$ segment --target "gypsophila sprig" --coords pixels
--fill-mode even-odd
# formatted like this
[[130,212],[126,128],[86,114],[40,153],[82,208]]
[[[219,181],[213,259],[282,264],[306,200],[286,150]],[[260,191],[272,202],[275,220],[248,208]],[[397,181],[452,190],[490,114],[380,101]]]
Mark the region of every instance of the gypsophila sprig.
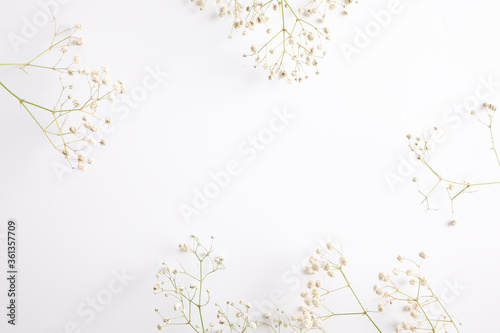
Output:
[[29,99],[29,97],[15,92],[2,81],[0,84],[7,92],[19,102],[21,108],[27,111],[53,147],[61,154],[71,167],[82,171],[86,170],[87,166],[96,163],[94,159],[87,156],[88,148],[93,145],[105,146],[107,142],[102,136],[100,127],[109,126],[112,122],[111,117],[102,114],[100,103],[105,102],[113,102],[116,95],[125,93],[124,81],[120,80],[113,82],[109,74],[110,68],[105,66],[98,70],[80,67],[81,59],[77,54],[68,60],[70,50],[85,44],[85,40],[77,34],[83,28],[79,24],[65,29],[58,27],[54,17],[54,34],[49,46],[30,60],[25,62],[0,63],[0,66],[14,66],[26,73],[31,70],[42,70],[55,75],[60,90],[54,93],[54,103],[50,105],[43,105]]
[[153,289],[156,294],[162,294],[173,303],[171,306],[173,311],[169,311],[169,315],[164,315],[157,308],[156,311],[160,316],[163,321],[157,327],[159,331],[170,326],[181,325],[185,325],[190,327],[196,332],[204,332],[208,329],[212,330],[213,326],[204,319],[205,308],[210,304],[210,290],[205,288],[204,283],[207,277],[216,272],[224,268],[223,258],[213,256],[213,239],[209,248],[204,247],[201,243],[198,237],[193,236],[192,244],[185,243],[178,246],[181,251],[189,254],[196,259],[197,269],[192,273],[185,269],[183,265],[176,269],[166,266],[156,274],[157,281]]
[[[307,284],[307,289],[301,293],[304,303],[301,309],[301,313],[291,317],[291,320],[285,321],[281,319],[273,322],[275,328],[287,327],[288,326],[293,328],[292,332],[301,332],[315,329],[322,330],[323,324],[326,320],[336,317],[349,316],[357,316],[367,318],[374,327],[374,331],[382,332],[373,319],[369,310],[362,303],[356,293],[345,272],[345,266],[347,266],[348,262],[342,251],[332,243],[326,243],[326,250],[316,249],[315,253],[309,259],[309,264],[305,266],[305,273],[311,277]],[[328,304],[328,300],[335,297],[345,291],[354,300],[357,305],[355,311],[340,309],[334,309]]]
[[[318,61],[326,55],[324,48],[324,41],[331,38],[330,28],[326,24],[327,12],[341,8],[344,14],[348,13],[346,8],[353,0],[312,0],[306,3],[304,7],[295,7],[286,0],[277,0],[261,1],[215,0],[218,7],[218,14],[221,18],[230,17],[231,23],[230,40],[237,34],[246,36],[251,32],[259,29],[269,36],[264,42],[252,44],[248,53],[244,53],[243,57],[254,57],[256,67],[260,66],[268,71],[270,80],[277,78],[284,78],[288,83],[301,82],[309,77],[310,71],[319,75]],[[206,0],[198,0],[197,5],[203,10],[206,6]]]
[[[156,326],[158,330],[167,330],[178,325],[190,327],[195,332],[229,332],[242,333],[247,330],[257,328],[258,323],[250,322],[248,313],[251,308],[251,304],[241,300],[236,303],[228,301],[222,305],[218,303],[211,303],[211,290],[206,287],[206,280],[212,274],[224,268],[224,257],[213,255],[213,236],[210,247],[203,246],[198,237],[193,236],[190,244],[186,243],[178,245],[180,250],[191,255],[197,266],[191,271],[181,264],[179,268],[174,269],[167,265],[156,274],[157,281],[153,288],[156,294],[163,294],[172,303],[169,315],[165,315],[159,309],[155,309],[163,321]],[[213,320],[207,319],[215,312],[211,310],[216,310]]]
[[[327,244],[325,250],[317,249],[304,269],[304,274],[308,275],[309,280],[300,295],[304,301],[299,312],[291,315],[279,309],[274,313],[264,314],[262,321],[251,321],[249,314],[252,305],[242,300],[211,303],[211,289],[205,289],[208,276],[224,268],[224,258],[213,255],[213,240],[209,248],[203,246],[198,237],[193,236],[193,242],[178,245],[181,251],[191,255],[197,265],[188,271],[181,263],[179,268],[173,268],[164,264],[163,268],[156,274],[157,281],[153,288],[156,294],[163,294],[170,303],[165,314],[157,308],[155,310],[161,318],[161,323],[157,325],[158,330],[176,331],[174,327],[185,326],[198,333],[248,332],[259,327],[264,331],[279,333],[303,333],[311,331],[326,332],[325,324],[329,319],[347,316],[369,321],[373,327],[373,332],[382,332],[373,319],[374,315],[382,312],[391,304],[402,302],[410,317],[397,320],[402,323],[395,328],[398,333],[404,330],[421,330],[427,332],[438,332],[443,329],[455,328],[459,332],[456,320],[450,316],[439,299],[430,287],[428,282],[421,272],[422,261],[428,258],[427,252],[419,252],[420,262],[412,261],[398,255],[398,262],[411,265],[409,269],[394,268],[392,272],[381,272],[378,279],[383,282],[382,286],[376,285],[374,289],[380,300],[376,310],[368,310],[356,293],[344,270],[348,262],[341,249],[331,243]],[[352,299],[355,309],[350,304],[348,309],[341,309],[348,304],[330,304],[329,300],[342,299],[347,296]],[[408,290],[400,285],[400,281],[393,281],[397,275],[405,275],[409,286],[416,290]],[[436,304],[440,306],[436,314]]]
[[[414,153],[417,160],[421,162],[435,179],[430,189],[424,190],[421,185],[421,180],[416,176],[412,180],[416,185],[419,193],[423,198],[421,203],[425,205],[427,210],[431,210],[430,197],[439,187],[444,185],[451,207],[452,217],[449,224],[455,227],[458,223],[455,219],[455,200],[462,195],[477,187],[483,187],[489,185],[500,185],[500,180],[496,177],[492,176],[492,181],[480,182],[470,182],[466,179],[462,180],[449,178],[440,171],[435,168],[431,162],[431,141],[439,129],[435,127],[423,135],[415,137],[409,134],[407,136],[409,150]],[[494,129],[494,117],[496,113],[496,106],[485,102],[482,109],[483,112],[479,113],[475,110],[471,110],[471,115],[483,126],[487,128],[491,143],[490,149],[493,153],[494,163],[500,167],[500,159],[496,144]],[[472,176],[467,177],[472,179]]]
[[[256,329],[260,324],[257,322],[251,322],[249,318],[249,311],[252,307],[250,303],[241,300],[237,303],[231,302],[230,301],[226,302],[225,306],[221,306],[218,302],[216,305],[218,307],[217,318],[217,323],[222,327],[227,326],[230,332],[236,332],[241,333],[246,331],[249,329]],[[220,329],[224,332],[223,328]]]
[[397,257],[398,262],[406,267],[397,267],[393,268],[392,272],[380,272],[379,279],[382,285],[375,285],[373,288],[376,294],[380,296],[379,311],[383,311],[388,306],[401,306],[407,314],[406,318],[395,328],[396,332],[410,331],[427,332],[459,332],[459,324],[448,312],[441,301],[431,288],[427,279],[422,272],[422,262],[429,257],[425,252],[420,252],[418,262],[401,256]]

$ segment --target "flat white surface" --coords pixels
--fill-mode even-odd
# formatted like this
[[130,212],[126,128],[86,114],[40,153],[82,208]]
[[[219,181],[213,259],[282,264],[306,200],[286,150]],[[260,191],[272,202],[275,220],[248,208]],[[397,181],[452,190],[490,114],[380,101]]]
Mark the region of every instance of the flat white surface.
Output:
[[[159,321],[153,309],[165,307],[164,298],[152,294],[155,273],[162,261],[175,262],[180,255],[175,247],[194,233],[207,240],[215,235],[217,252],[226,256],[228,269],[211,282],[221,301],[243,299],[257,304],[268,299],[273,290],[282,290],[289,301],[278,306],[294,310],[297,292],[282,280],[284,274],[308,256],[323,238],[341,243],[350,262],[348,271],[362,298],[369,303],[376,298],[371,289],[379,271],[392,269],[397,254],[416,256],[421,249],[432,255],[425,268],[434,289],[444,290],[447,281],[459,281],[465,288],[447,308],[462,321],[462,332],[494,332],[499,293],[498,188],[487,188],[463,198],[457,205],[458,228],[448,228],[450,212],[444,196],[436,196],[438,211],[424,212],[410,177],[428,175],[418,168],[392,191],[385,179],[386,172],[397,172],[401,158],[408,158],[405,135],[438,125],[447,131],[449,139],[437,148],[443,168],[461,177],[474,173],[498,172],[486,164],[494,162],[485,139],[484,152],[478,152],[474,139],[487,134],[469,118],[456,127],[444,118],[447,110],[473,94],[481,78],[490,75],[500,80],[498,40],[500,3],[484,0],[459,4],[455,1],[401,0],[402,12],[348,64],[338,45],[352,42],[357,28],[363,29],[372,18],[370,11],[387,8],[386,0],[361,1],[352,7],[348,16],[332,15],[333,39],[326,47],[329,54],[320,64],[321,74],[298,86],[267,80],[263,69],[252,69],[253,61],[240,57],[253,42],[242,37],[228,40],[229,23],[199,10],[188,1],[72,1],[61,7],[57,17],[61,25],[83,24],[87,44],[79,52],[88,67],[110,65],[115,78],[123,77],[131,89],[141,84],[149,68],[159,67],[170,75],[127,116],[116,118],[116,129],[108,135],[109,146],[94,152],[98,163],[84,173],[66,173],[61,183],[53,171],[53,162],[60,162],[60,156],[51,148],[33,122],[5,92],[0,92],[2,116],[0,123],[0,208],[1,234],[9,217],[19,222],[19,293],[18,326],[8,326],[2,309],[0,325],[1,332],[64,332],[68,322],[75,321],[82,332],[154,332]],[[41,28],[36,38],[14,53],[6,35],[21,30],[23,16],[29,18],[41,8],[37,1],[1,1],[0,60],[25,60],[43,47],[53,31],[50,25]],[[179,212],[179,205],[191,202],[194,191],[210,181],[210,172],[219,172],[231,159],[241,163],[242,172],[188,225]],[[238,146],[268,125],[275,109],[285,108],[296,116],[250,163],[238,151]],[[134,278],[90,323],[77,313],[78,306],[107,286],[115,271],[125,271]],[[44,76],[32,72],[29,77],[15,70],[1,68],[1,79],[35,99],[54,94],[54,87],[44,83]],[[370,332],[362,319],[335,322],[337,332]],[[0,305],[6,302],[4,278],[0,284]],[[500,102],[498,88],[487,101]],[[394,321],[383,322],[384,331],[391,332]],[[0,265],[5,270],[4,239]]]

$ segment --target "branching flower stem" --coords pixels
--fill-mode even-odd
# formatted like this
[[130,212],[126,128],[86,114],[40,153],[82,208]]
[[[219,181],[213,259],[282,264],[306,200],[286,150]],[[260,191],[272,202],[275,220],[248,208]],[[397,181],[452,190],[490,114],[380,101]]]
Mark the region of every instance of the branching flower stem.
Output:
[[[417,190],[423,197],[421,204],[425,203],[427,210],[431,210],[429,199],[439,185],[443,183],[447,185],[446,190],[450,201],[452,216],[453,220],[449,223],[456,226],[456,220],[454,220],[454,212],[455,214],[454,202],[458,197],[467,192],[470,188],[488,186],[500,184],[500,180],[495,180],[483,182],[479,182],[459,181],[445,177],[432,166],[430,162],[430,147],[429,142],[432,138],[432,136],[438,129],[435,127],[429,134],[414,138],[408,134],[407,136],[409,149],[415,156],[425,167],[432,174],[438,179],[427,193],[421,190],[419,179],[415,176],[413,179],[417,186]],[[487,121],[480,118],[475,110],[471,111],[471,115],[477,119],[479,123],[488,128],[491,144],[491,149],[494,154],[496,163],[500,168],[500,155],[497,149],[493,125],[496,108],[493,104],[484,103],[484,108],[486,109],[488,118]],[[455,185],[460,188],[455,189]]]
[[[326,333],[325,322],[334,317],[367,317],[378,333],[383,333],[371,315],[376,312],[384,312],[385,306],[399,303],[404,304],[404,310],[410,313],[411,320],[401,320],[401,324],[395,327],[397,333],[404,331],[436,333],[442,330],[451,333],[451,326],[459,333],[457,323],[444,307],[442,303],[430,287],[426,278],[421,273],[422,260],[428,257],[425,252],[420,252],[421,263],[398,256],[398,261],[410,263],[411,267],[402,274],[407,276],[408,281],[392,278],[403,272],[396,268],[390,273],[379,273],[379,279],[387,285],[381,287],[375,284],[373,291],[383,299],[378,305],[378,311],[371,311],[364,305],[352,286],[344,270],[348,263],[342,252],[331,243],[326,244],[327,252],[319,249],[309,258],[309,262],[304,268],[304,273],[313,277],[307,283],[307,290],[300,293],[303,300],[301,311],[290,317],[282,310],[264,314],[265,320],[250,322],[248,310],[253,306],[249,303],[227,301],[225,307],[216,302],[217,315],[212,322],[207,319],[206,306],[210,304],[210,289],[206,290],[207,299],[205,302],[202,296],[205,279],[211,274],[223,268],[223,257],[213,257],[213,244],[208,248],[204,247],[197,236],[193,236],[193,244],[179,244],[181,250],[193,255],[197,258],[197,268],[192,268],[196,273],[190,274],[181,263],[178,270],[165,265],[156,275],[157,281],[153,288],[156,294],[162,294],[173,301],[173,315],[163,316],[158,308],[154,310],[160,315],[162,322],[157,326],[158,330],[169,330],[170,326],[187,326],[197,333],[244,333],[263,326],[275,333],[303,333],[317,331]],[[359,306],[360,310],[334,312],[327,303],[328,297],[345,289],[349,290]],[[194,319],[191,314],[197,307],[199,313]],[[340,279],[335,277],[341,275]]]
[[[59,65],[70,47],[84,44],[83,38],[75,37],[76,32],[81,29],[81,24],[67,29],[58,29],[54,18],[54,33],[50,45],[27,62],[14,62],[0,63],[0,67],[15,66],[26,73],[28,68],[50,72],[57,73],[61,89],[57,95],[54,107],[48,107],[21,97],[8,87],[4,80],[0,81],[0,86],[11,96],[18,101],[22,109],[26,110],[49,141],[53,148],[63,154],[64,158],[71,167],[84,171],[87,164],[93,164],[94,160],[86,156],[90,146],[96,144],[106,145],[106,141],[102,137],[98,125],[92,121],[102,122],[105,126],[112,122],[111,117],[101,116],[98,112],[99,104],[103,101],[113,102],[115,95],[125,93],[125,88],[122,79],[113,84],[109,75],[109,67],[103,66],[101,71],[92,71],[86,68],[76,68],[80,61],[80,56],[74,56],[72,61],[67,66]],[[74,84],[64,84],[65,77],[73,77],[78,74],[88,83],[89,96],[82,101],[67,93],[74,88]],[[61,53],[56,58],[55,64],[49,65],[43,63],[44,55],[49,56],[49,52],[57,49]],[[106,85],[112,85],[112,87],[105,89]]]
[[340,266],[339,270],[341,273],[343,277],[346,282],[349,289],[355,298],[357,302],[361,308],[363,312],[361,314],[366,316],[374,326],[377,330],[378,332],[383,333],[371,317],[368,312],[363,305],[352,287],[352,286],[344,272],[342,268]]

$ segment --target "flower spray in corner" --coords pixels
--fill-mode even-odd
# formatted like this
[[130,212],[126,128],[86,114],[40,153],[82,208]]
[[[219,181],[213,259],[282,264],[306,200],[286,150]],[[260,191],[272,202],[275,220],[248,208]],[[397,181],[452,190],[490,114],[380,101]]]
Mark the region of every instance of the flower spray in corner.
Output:
[[1,67],[18,67],[22,72],[35,71],[44,71],[55,75],[60,88],[58,92],[54,92],[52,105],[44,105],[31,99],[27,92],[19,93],[8,87],[4,80],[0,81],[0,85],[6,93],[17,100],[21,108],[26,111],[43,133],[54,149],[58,151],[72,168],[85,171],[87,167],[95,162],[93,158],[86,156],[86,151],[89,146],[94,145],[106,146],[107,142],[100,133],[99,127],[111,124],[112,118],[103,114],[100,105],[104,102],[113,102],[116,95],[125,93],[124,80],[112,81],[109,67],[104,66],[98,70],[80,67],[81,59],[77,54],[68,60],[68,53],[72,48],[84,45],[86,41],[77,34],[82,28],[80,24],[64,29],[57,26],[54,17],[54,33],[48,47],[28,61],[0,63]]

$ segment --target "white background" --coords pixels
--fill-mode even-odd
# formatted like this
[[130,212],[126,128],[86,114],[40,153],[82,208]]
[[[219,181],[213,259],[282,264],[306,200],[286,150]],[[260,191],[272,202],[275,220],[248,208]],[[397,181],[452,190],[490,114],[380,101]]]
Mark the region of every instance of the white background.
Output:
[[[411,173],[392,191],[385,178],[387,172],[397,173],[401,158],[408,159],[405,135],[437,125],[445,129],[449,139],[437,148],[441,168],[458,177],[496,178],[497,174],[485,130],[468,118],[456,128],[444,118],[447,110],[473,94],[482,76],[500,79],[498,37],[500,3],[484,0],[469,2],[418,0],[401,0],[402,11],[349,64],[338,45],[353,42],[356,31],[372,20],[371,11],[387,8],[387,0],[361,1],[350,9],[348,16],[332,15],[333,40],[325,46],[329,54],[320,64],[321,74],[300,85],[288,85],[281,81],[268,81],[263,69],[254,69],[252,60],[240,57],[253,42],[240,36],[228,41],[229,23],[214,17],[211,3],[203,13],[190,1],[73,1],[61,6],[57,16],[59,25],[83,24],[87,43],[79,52],[84,67],[111,66],[115,78],[124,77],[130,90],[141,84],[149,68],[159,67],[170,75],[125,117],[118,117],[107,147],[94,150],[97,164],[84,173],[66,173],[59,181],[52,164],[63,161],[26,113],[6,92],[1,92],[0,149],[0,232],[4,232],[8,218],[15,218],[19,225],[19,269],[18,326],[10,328],[1,309],[0,331],[63,333],[68,322],[75,321],[82,332],[154,332],[159,321],[153,309],[167,307],[164,297],[153,295],[154,276],[162,261],[185,260],[175,247],[194,233],[206,240],[215,235],[217,253],[225,255],[228,268],[212,281],[212,288],[220,301],[242,299],[256,303],[267,300],[273,290],[282,290],[289,299],[284,308],[294,309],[297,292],[281,279],[292,266],[300,264],[323,238],[342,244],[350,263],[348,271],[362,298],[369,303],[376,298],[371,289],[380,270],[391,270],[397,254],[415,257],[421,249],[432,255],[424,269],[437,292],[456,280],[465,288],[447,308],[462,321],[462,332],[498,332],[495,323],[499,293],[498,188],[484,188],[457,201],[457,228],[449,227],[450,210],[442,191],[435,198],[436,211],[424,212],[411,177],[432,178],[421,168]],[[15,52],[7,37],[10,32],[20,34],[23,22],[42,9],[37,1],[1,1],[0,62],[26,60],[47,44],[52,32],[51,24],[41,28],[36,37]],[[179,205],[192,202],[194,190],[210,182],[209,173],[221,171],[231,159],[241,162],[242,172],[188,225],[179,212]],[[237,152],[240,144],[269,124],[275,109],[285,108],[297,117],[250,163]],[[25,74],[13,68],[1,68],[1,81],[34,100],[54,95],[56,85],[44,81],[48,77],[36,71]],[[107,286],[115,271],[125,271],[134,278],[90,323],[76,313],[78,306]],[[337,332],[370,332],[363,319],[334,322]],[[378,317],[385,331],[390,332],[395,321]],[[6,303],[6,280],[1,281],[0,305]],[[1,239],[1,268],[5,270],[5,239]],[[487,101],[500,101],[498,89]]]

